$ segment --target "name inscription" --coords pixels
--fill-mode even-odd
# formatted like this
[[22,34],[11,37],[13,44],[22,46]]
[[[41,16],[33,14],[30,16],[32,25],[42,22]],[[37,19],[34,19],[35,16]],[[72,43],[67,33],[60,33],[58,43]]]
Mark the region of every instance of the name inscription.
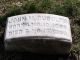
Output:
[[19,15],[11,17],[8,18],[7,26],[5,38],[6,39],[14,38],[21,37],[36,36],[44,36],[55,37],[60,38],[71,39],[70,25],[69,20],[67,17],[60,16],[56,15],[48,14],[26,14],[22,15]]

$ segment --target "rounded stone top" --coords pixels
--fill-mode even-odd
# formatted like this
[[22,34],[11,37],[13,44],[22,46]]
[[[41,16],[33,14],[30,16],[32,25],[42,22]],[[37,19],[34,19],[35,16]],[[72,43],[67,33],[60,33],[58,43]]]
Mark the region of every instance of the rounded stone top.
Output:
[[52,14],[36,13],[31,13],[33,14],[28,14],[18,15],[10,17],[8,17],[7,25],[6,29],[5,40],[8,39],[16,38],[23,37],[33,37],[38,38],[36,37],[40,38],[39,37],[44,39],[48,38],[46,39],[51,38],[51,39],[56,38],[66,40],[70,42],[72,42],[71,32],[70,27],[70,23],[68,18],[63,16],[56,15]]

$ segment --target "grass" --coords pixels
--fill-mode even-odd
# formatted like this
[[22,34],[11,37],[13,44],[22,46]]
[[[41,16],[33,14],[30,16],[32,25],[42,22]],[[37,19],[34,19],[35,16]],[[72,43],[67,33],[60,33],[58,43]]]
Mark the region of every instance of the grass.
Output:
[[19,0],[21,1],[15,0],[17,1],[13,0],[1,0],[0,3],[0,24],[1,28],[0,29],[2,29],[4,33],[4,30],[6,23],[5,23],[7,19],[7,17],[15,15],[23,14],[32,13],[45,13],[56,14],[64,16],[69,17],[71,22],[71,27],[72,33],[73,43],[71,51],[72,51],[76,50],[74,51],[80,50],[79,47],[80,49],[80,1],[78,0]]

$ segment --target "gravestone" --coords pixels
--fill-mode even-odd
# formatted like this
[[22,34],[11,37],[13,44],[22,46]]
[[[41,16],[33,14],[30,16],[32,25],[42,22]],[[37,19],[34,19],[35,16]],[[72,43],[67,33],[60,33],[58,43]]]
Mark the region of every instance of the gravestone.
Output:
[[67,17],[51,14],[35,13],[31,14],[27,14],[14,16],[8,18],[7,21],[5,36],[5,41],[4,39],[5,45],[5,49],[9,51],[10,50],[26,51],[35,53],[46,54],[64,54],[69,53],[71,47],[72,41],[70,26],[70,23],[68,18]]

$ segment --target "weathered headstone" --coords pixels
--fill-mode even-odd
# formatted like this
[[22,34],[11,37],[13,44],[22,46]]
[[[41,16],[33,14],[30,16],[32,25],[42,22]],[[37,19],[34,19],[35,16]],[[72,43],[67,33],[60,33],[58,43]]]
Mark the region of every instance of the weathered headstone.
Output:
[[69,52],[70,51],[71,43],[72,45],[72,40],[70,28],[70,23],[68,18],[66,17],[61,16],[57,15],[49,14],[45,14],[35,13],[37,14],[33,13],[35,14],[28,14],[13,16],[8,18],[6,29],[5,38],[4,43],[5,41],[5,49],[10,50],[20,50],[18,51],[23,50],[24,52],[24,50],[36,53],[49,54],[64,54]]

